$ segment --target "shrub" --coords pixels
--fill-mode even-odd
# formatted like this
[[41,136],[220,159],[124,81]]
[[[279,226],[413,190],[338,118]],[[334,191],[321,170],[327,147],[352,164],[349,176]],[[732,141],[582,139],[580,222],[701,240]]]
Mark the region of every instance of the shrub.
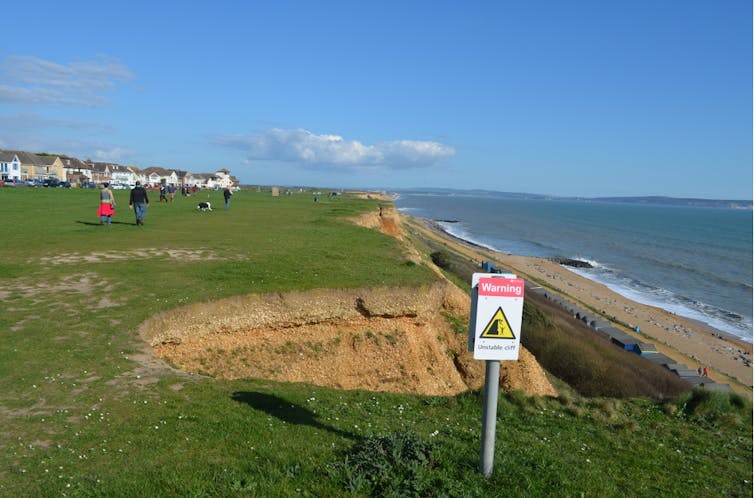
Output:
[[342,461],[327,465],[329,477],[350,493],[361,493],[371,496],[421,496],[430,495],[432,490],[430,472],[432,464],[431,445],[423,440],[416,434],[410,431],[400,431],[381,437],[369,437],[357,443],[344,457]]
[[721,419],[732,420],[731,416],[751,413],[751,402],[737,394],[725,392],[709,390],[702,388],[697,388],[686,395],[679,398],[676,403],[680,413],[690,418],[698,419],[713,422],[717,421]]
[[436,251],[432,253],[431,252],[430,256],[434,264],[443,269],[449,270],[450,266],[450,255],[445,251]]
[[552,327],[553,324],[549,317],[537,307],[525,300],[523,310],[523,321],[527,326],[534,327],[541,329],[546,329]]
[[468,324],[467,320],[458,317],[450,313],[445,311],[441,311],[442,316],[445,318],[450,325],[453,331],[457,334],[463,334],[467,333],[468,329]]

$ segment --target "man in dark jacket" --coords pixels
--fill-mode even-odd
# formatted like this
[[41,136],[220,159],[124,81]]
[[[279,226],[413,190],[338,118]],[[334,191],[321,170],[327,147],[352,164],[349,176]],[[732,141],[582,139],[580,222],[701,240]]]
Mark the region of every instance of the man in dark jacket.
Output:
[[226,187],[223,192],[223,194],[225,202],[225,209],[228,210],[230,206],[230,200],[232,195],[233,195],[231,190],[230,187]]
[[134,210],[136,218],[136,226],[144,225],[144,219],[149,202],[147,192],[145,188],[141,186],[141,182],[137,181],[134,188],[130,192],[129,208]]

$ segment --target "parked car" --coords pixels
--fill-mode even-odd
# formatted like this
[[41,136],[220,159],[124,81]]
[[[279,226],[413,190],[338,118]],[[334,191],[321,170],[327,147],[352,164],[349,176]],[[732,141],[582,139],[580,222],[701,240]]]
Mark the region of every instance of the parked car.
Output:
[[6,187],[10,187],[25,186],[25,185],[22,181],[15,179],[8,179],[3,181],[2,182],[3,186]]
[[80,188],[85,188],[92,189],[96,188],[96,184],[92,181],[85,181],[81,183]]
[[58,187],[65,188],[71,188],[71,183],[67,181],[63,181],[58,184]]
[[60,183],[58,179],[53,178],[49,178],[44,180],[43,181],[43,187],[58,187]]

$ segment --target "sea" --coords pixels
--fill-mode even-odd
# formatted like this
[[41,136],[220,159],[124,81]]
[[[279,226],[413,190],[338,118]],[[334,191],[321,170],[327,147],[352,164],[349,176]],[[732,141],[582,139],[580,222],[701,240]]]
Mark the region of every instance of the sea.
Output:
[[397,194],[395,205],[400,212],[437,221],[446,232],[467,241],[502,253],[549,258],[571,258],[589,262],[593,268],[565,268],[602,284],[636,302],[652,305],[705,324],[752,343],[752,210],[570,199],[498,195],[494,193],[404,191]]

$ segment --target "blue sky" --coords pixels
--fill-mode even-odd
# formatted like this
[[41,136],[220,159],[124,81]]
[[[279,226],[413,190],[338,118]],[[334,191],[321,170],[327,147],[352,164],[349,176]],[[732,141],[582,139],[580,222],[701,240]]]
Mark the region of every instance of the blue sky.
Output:
[[572,196],[636,195],[752,199],[752,2],[743,0],[473,2],[415,1],[228,2],[222,0],[182,2],[11,2],[3,5],[4,35],[0,45],[0,148],[59,153],[143,167],[156,165],[202,173],[226,167],[246,184],[361,188],[455,187]]

